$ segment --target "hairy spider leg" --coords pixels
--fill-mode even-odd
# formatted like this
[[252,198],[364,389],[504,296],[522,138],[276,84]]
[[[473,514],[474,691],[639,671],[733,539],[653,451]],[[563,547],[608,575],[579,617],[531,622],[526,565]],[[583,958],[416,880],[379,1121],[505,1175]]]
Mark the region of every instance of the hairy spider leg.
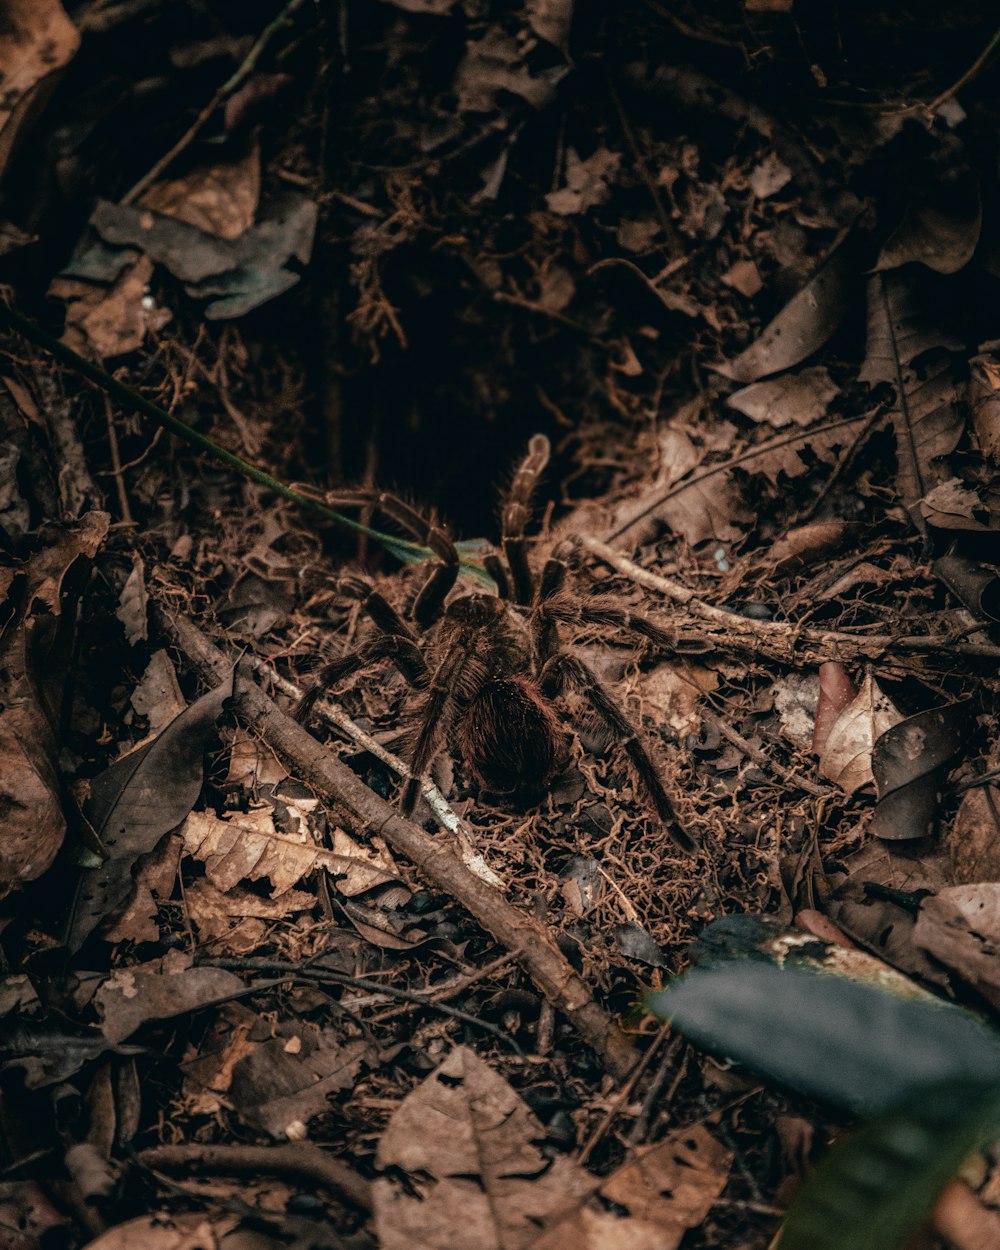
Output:
[[512,483],[504,498],[501,513],[501,536],[503,549],[511,575],[513,598],[516,603],[523,605],[531,603],[534,592],[534,584],[527,556],[525,532],[531,513],[534,495],[550,456],[550,442],[546,436],[539,434],[530,439],[527,453],[516,469]]
[[409,758],[411,777],[404,791],[402,806],[404,814],[410,814],[416,801],[421,778],[426,774],[442,743],[451,730],[458,714],[478,693],[490,679],[491,672],[483,657],[487,650],[483,643],[483,624],[469,622],[459,628],[453,649],[449,649],[431,678],[421,706],[417,714],[417,723]]
[[397,611],[366,579],[356,576],[350,576],[341,579],[337,584],[337,590],[346,597],[355,598],[372,621],[383,633],[404,637],[415,641],[415,634]]
[[396,522],[419,543],[430,548],[437,558],[416,596],[409,614],[421,628],[425,628],[439,617],[447,596],[457,580],[460,564],[459,554],[447,530],[433,521],[419,510],[392,493],[359,489],[330,491],[324,496],[332,507],[354,506],[374,508]]
[[509,600],[511,596],[510,582],[503,561],[496,552],[489,552],[483,556],[483,564],[487,572],[492,578],[496,585],[498,597],[504,600]]
[[427,666],[417,644],[410,638],[395,634],[379,634],[354,649],[322,667],[310,689],[304,693],[293,709],[293,716],[300,722],[306,721],[320,696],[344,678],[384,659],[391,660],[407,682],[416,689],[426,687],[428,680]]
[[594,710],[620,743],[629,757],[672,841],[684,852],[694,851],[697,844],[680,823],[654,763],[636,727],[608,692],[596,674],[583,660],[567,652],[558,652],[547,661],[541,675],[542,691],[556,693],[568,683],[579,689],[589,701]]

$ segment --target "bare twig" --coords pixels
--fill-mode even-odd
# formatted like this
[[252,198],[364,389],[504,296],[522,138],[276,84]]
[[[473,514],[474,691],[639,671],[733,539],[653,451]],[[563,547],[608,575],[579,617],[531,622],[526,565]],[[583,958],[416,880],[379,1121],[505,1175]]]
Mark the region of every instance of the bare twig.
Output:
[[169,1172],[188,1170],[235,1175],[303,1177],[326,1188],[339,1197],[366,1211],[371,1211],[370,1183],[349,1167],[318,1146],[308,1142],[295,1142],[270,1146],[189,1144],[153,1147],[139,1152],[137,1157],[144,1166]]
[[651,573],[606,544],[588,536],[579,540],[584,548],[639,585],[655,591],[684,606],[697,622],[673,620],[663,628],[675,634],[679,643],[699,643],[704,651],[737,651],[795,666],[813,665],[832,660],[847,662],[863,659],[885,661],[893,652],[908,655],[940,654],[990,660],[1000,659],[1000,647],[991,644],[961,643],[952,638],[855,633],[803,626],[785,622],[753,620],[707,603],[679,582]]
[[[625,1079],[636,1059],[632,1044],[616,1022],[594,1000],[589,986],[562,954],[546,926],[536,917],[517,910],[502,893],[473,874],[445,839],[429,835],[368,788],[352,771],[275,704],[251,679],[245,669],[237,669],[235,707],[242,721],[260,734],[294,771],[298,778],[344,815],[354,827],[361,827],[381,837],[395,852],[409,859],[431,885],[457,900],[496,941],[511,952],[538,989],[567,1018],[617,1079]],[[189,621],[170,617],[161,609],[156,612],[160,625],[186,660],[208,680],[216,683],[232,671],[228,659]]]
[[365,990],[374,995],[395,999],[427,1008],[473,1026],[491,1034],[521,1057],[525,1057],[523,1050],[510,1034],[476,1015],[434,1000],[430,994],[408,990],[370,978],[358,978],[324,967],[316,959],[308,964],[296,964],[275,960],[248,957],[244,958],[210,958],[197,960],[200,965],[235,971],[260,971],[272,973],[315,984],[330,983]]

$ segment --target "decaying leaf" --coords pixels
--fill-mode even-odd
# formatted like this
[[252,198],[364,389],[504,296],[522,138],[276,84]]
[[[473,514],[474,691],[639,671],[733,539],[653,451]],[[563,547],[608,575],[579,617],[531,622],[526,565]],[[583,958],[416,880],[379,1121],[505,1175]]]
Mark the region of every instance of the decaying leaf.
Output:
[[922,902],[913,933],[913,941],[957,975],[996,1009],[1000,1007],[1000,882],[982,882],[945,888]]
[[49,286],[48,296],[65,301],[66,320],[62,339],[68,346],[84,355],[95,354],[104,360],[137,351],[145,341],[147,333],[154,333],[169,323],[173,314],[148,298],[154,263],[149,259],[131,252],[126,255],[126,263],[108,287],[66,276],[57,277]]
[[958,754],[968,730],[971,705],[967,699],[913,715],[884,733],[876,742],[872,757],[872,766],[878,797],[871,828],[872,834],[883,839],[906,840],[925,838],[934,831],[943,767]]
[[614,177],[621,162],[621,155],[601,147],[584,160],[571,148],[567,154],[565,173],[566,186],[546,195],[546,203],[549,211],[564,216],[579,214],[605,201],[610,193],[609,183]]
[[79,47],[80,33],[68,17],[59,0],[6,0],[0,32],[0,69],[4,89],[0,98],[0,178],[4,174],[14,151],[46,105],[64,69]]
[[67,610],[72,598],[72,572],[82,561],[92,559],[105,539],[110,521],[108,514],[91,512],[73,526],[42,528],[36,551],[23,563],[3,571],[5,627],[0,638],[0,897],[39,877],[52,863],[62,843],[66,827],[61,793],[58,728],[65,677],[73,631],[73,613]]
[[840,713],[830,727],[819,760],[819,771],[850,794],[874,780],[871,764],[874,743],[889,729],[904,718],[876,683],[870,672],[865,675],[861,688],[852,700]]
[[890,270],[912,262],[920,263],[942,274],[955,273],[971,260],[979,240],[982,224],[982,202],[978,182],[968,179],[957,188],[948,188],[949,194],[935,201],[912,202],[908,204],[902,220],[882,247],[874,269],[878,271]]
[[505,93],[520,97],[536,109],[543,109],[555,98],[555,86],[568,71],[568,67],[560,66],[534,74],[526,65],[521,46],[516,38],[498,25],[490,27],[478,40],[468,43],[466,53],[457,70],[455,84],[459,107],[464,112],[492,112]]
[[889,383],[895,388],[892,416],[896,435],[898,491],[901,499],[922,531],[926,526],[915,505],[937,483],[950,475],[940,467],[940,459],[954,450],[963,431],[964,419],[952,353],[961,348],[961,341],[933,324],[923,303],[922,291],[912,276],[893,273],[874,275],[869,282],[867,348],[859,378],[870,383]]
[[406,1186],[386,1175],[372,1186],[377,1230],[382,1250],[412,1250],[415,1245],[434,1246],[436,1250],[467,1250],[471,1246],[501,1250],[526,1250],[535,1244],[541,1224],[569,1214],[598,1183],[569,1158],[545,1159],[536,1143],[545,1136],[541,1125],[511,1087],[468,1048],[456,1046],[444,1063],[400,1103],[381,1139],[377,1155],[380,1168],[399,1168],[410,1177]]
[[159,181],[147,190],[140,201],[141,205],[163,215],[184,221],[204,232],[228,239],[236,239],[252,226],[260,197],[260,147],[255,143],[234,160],[209,166],[200,166],[180,177]]
[[728,1181],[733,1156],[716,1141],[704,1126],[696,1124],[689,1129],[673,1132],[662,1141],[636,1151],[633,1157],[604,1180],[598,1191],[603,1202],[591,1200],[541,1236],[531,1250],[647,1250],[676,1250],[687,1231],[700,1227]]
[[[100,201],[90,219],[103,245],[140,250],[153,262],[163,265],[185,285],[185,289],[193,298],[211,298],[203,313],[212,320],[238,317],[290,289],[299,281],[299,274],[287,266],[297,260],[302,266],[309,263],[317,218],[316,203],[302,195],[285,191],[268,203],[260,221],[236,238],[223,238],[173,217],[161,215],[149,209]],[[66,276],[94,277],[94,260],[84,252],[64,272]],[[99,255],[107,258],[107,246]]]
[[137,714],[147,719],[150,733],[156,734],[185,710],[186,705],[177,680],[175,669],[165,650],[157,650],[151,657],[142,678],[129,699]]
[[842,244],[821,266],[802,290],[791,299],[750,346],[733,360],[714,367],[718,372],[736,381],[753,382],[797,365],[821,347],[836,330],[848,306],[851,290],[851,266]]
[[231,820],[219,818],[208,812],[192,812],[182,828],[186,852],[205,863],[207,877],[217,889],[225,892],[244,880],[271,880],[273,898],[278,898],[317,868],[348,878],[347,894],[361,893],[375,886],[400,879],[391,867],[391,860],[377,860],[346,835],[339,832],[333,850],[277,833],[268,812],[245,815]]
[[821,366],[813,366],[795,373],[757,383],[739,390],[727,399],[726,405],[745,414],[755,421],[768,423],[776,428],[782,428],[791,424],[807,427],[823,418],[831,401],[839,392],[827,369]]
[[264,1130],[276,1139],[291,1135],[327,1108],[327,1095],[351,1086],[363,1060],[375,1058],[368,1041],[341,1041],[331,1030],[322,1030],[313,1023],[296,1021],[277,1025],[277,1036],[257,1046],[233,1067],[230,1088],[232,1102],[245,1123]]
[[199,794],[203,780],[203,754],[215,734],[217,720],[233,690],[231,678],[193,703],[151,742],[118,761],[93,781],[89,816],[108,856],[101,866],[83,873],[67,937],[69,951],[77,950],[101,920],[120,908],[132,888],[132,869],[139,857],[152,851],[162,836],[185,820]]
[[119,969],[98,989],[95,1000],[102,1017],[102,1030],[109,1043],[117,1046],[148,1021],[169,1019],[223,1001],[244,990],[244,983],[233,973],[210,967],[191,967],[191,958],[175,951],[150,965]]
[[993,349],[974,356],[970,362],[969,397],[971,425],[975,438],[983,454],[991,458],[994,463],[1000,462],[1000,358]]
[[127,641],[131,645],[148,638],[148,596],[145,584],[145,564],[136,554],[133,558],[133,566],[121,594],[116,615],[123,624]]

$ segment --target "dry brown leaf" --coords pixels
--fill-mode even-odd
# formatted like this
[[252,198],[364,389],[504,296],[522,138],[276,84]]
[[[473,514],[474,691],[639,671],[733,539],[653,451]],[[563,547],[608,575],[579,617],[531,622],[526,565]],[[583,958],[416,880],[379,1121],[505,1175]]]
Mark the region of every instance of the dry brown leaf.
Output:
[[498,105],[498,95],[506,92],[520,97],[537,109],[542,109],[554,99],[556,84],[567,70],[548,71],[537,76],[533,75],[524,62],[520,45],[515,37],[498,25],[489,28],[481,38],[468,44],[465,55],[456,72],[455,88],[461,111],[490,112]]
[[875,781],[872,771],[872,750],[877,739],[894,725],[905,719],[874,681],[871,674],[867,673],[858,694],[836,719],[829,732],[819,760],[819,772],[850,794]]
[[734,359],[714,367],[722,375],[741,382],[753,382],[797,365],[822,346],[836,330],[848,306],[853,269],[842,245],[826,261],[806,284],[762,331],[756,340]]
[[672,1133],[660,1143],[638,1150],[629,1161],[606,1178],[598,1190],[602,1198],[628,1211],[625,1217],[602,1208],[592,1201],[534,1242],[533,1250],[637,1250],[676,1250],[687,1231],[699,1227],[727,1183],[733,1155],[722,1147],[701,1124]]
[[94,998],[102,1019],[101,1025],[105,1038],[113,1045],[120,1044],[145,1023],[154,1020],[164,1020],[223,1001],[244,990],[244,983],[233,973],[217,968],[191,966],[191,957],[174,950],[161,960],[134,967],[119,969],[101,985]]
[[831,401],[839,392],[827,369],[821,366],[812,366],[795,373],[753,384],[738,391],[726,399],[727,406],[736,409],[757,422],[766,422],[776,428],[782,428],[791,424],[807,427],[823,418]]
[[253,795],[262,787],[272,788],[289,776],[288,771],[274,753],[264,743],[241,728],[237,728],[232,737],[226,781],[228,785],[243,788]]
[[203,942],[211,941],[216,949],[225,949],[235,953],[246,953],[263,938],[269,925],[312,909],[316,904],[316,897],[303,891],[288,890],[276,899],[265,899],[244,889],[233,887],[223,894],[206,880],[196,880],[186,888],[185,899],[190,919],[197,928]]
[[191,812],[182,830],[186,852],[205,863],[208,880],[219,890],[225,892],[244,880],[270,879],[273,887],[272,898],[277,899],[317,868],[324,868],[332,874],[344,874],[356,888],[344,892],[359,893],[376,885],[398,880],[398,873],[386,867],[390,861],[372,856],[338,831],[341,849],[331,851],[301,839],[279,834],[274,830],[270,810],[259,810],[226,820],[208,812]]
[[156,212],[185,221],[208,233],[231,239],[238,237],[253,224],[260,196],[260,146],[254,143],[245,154],[232,161],[195,169],[181,177],[158,182],[147,190],[140,203]]
[[233,1105],[246,1123],[266,1131],[273,1137],[302,1136],[309,1120],[327,1109],[327,1094],[352,1087],[362,1060],[375,1058],[367,1041],[342,1042],[335,1034],[312,1023],[296,1021],[277,1026],[279,1035],[257,1046],[233,1066],[229,1089]]
[[718,686],[719,676],[714,670],[683,662],[663,663],[639,675],[638,684],[643,710],[652,716],[657,724],[668,725],[676,737],[682,738],[687,734],[699,732],[701,725],[700,705],[702,696]]
[[565,186],[545,196],[548,210],[562,216],[569,216],[585,212],[590,208],[605,202],[610,194],[610,183],[616,175],[621,162],[621,154],[612,152],[604,147],[599,147],[592,155],[582,160],[572,147],[567,151],[565,174]]
[[935,485],[951,475],[941,461],[955,449],[966,424],[956,376],[956,355],[962,348],[961,340],[937,324],[933,290],[908,269],[905,273],[874,274],[869,283],[866,355],[858,378],[871,384],[888,383],[896,390],[891,412],[896,438],[898,493],[919,527],[925,527],[915,505]]
[[56,278],[49,286],[48,295],[66,302],[66,319],[62,340],[80,354],[107,359],[139,350],[148,332],[156,332],[170,321],[172,314],[166,309],[147,300],[148,286],[153,274],[153,263],[147,257],[141,257],[126,267],[110,288],[71,278]]
[[104,541],[111,520],[107,513],[88,512],[75,526],[43,527],[38,536],[39,547],[27,562],[0,573],[5,599],[6,629],[0,637],[0,812],[4,813],[0,843],[0,897],[39,877],[52,864],[66,831],[58,766],[59,744],[57,733],[64,679],[63,662],[67,662],[71,631],[57,629],[68,595],[67,576],[80,559],[92,559]]
[[130,701],[137,714],[147,719],[150,734],[157,734],[186,708],[186,703],[181,692],[172,661],[164,650],[157,650],[151,657],[142,678],[130,697]]
[[64,69],[79,47],[80,35],[58,0],[6,0],[3,9],[3,22],[0,28],[0,77],[3,87],[0,103],[0,178],[4,174],[16,147],[47,103]]
[[1000,461],[1000,360],[994,351],[986,351],[970,360],[969,399],[971,423],[975,438],[982,452],[996,462]]
[[148,596],[145,584],[145,566],[143,560],[137,554],[133,556],[133,567],[127,578],[121,594],[115,616],[123,623],[127,642],[131,645],[148,638]]
[[149,1215],[145,1215],[109,1229],[87,1244],[84,1250],[144,1250],[217,1250],[226,1233],[236,1228],[240,1221],[238,1216],[225,1216],[211,1221],[198,1214],[172,1214],[160,1212]]
[[546,1160],[535,1143],[544,1137],[543,1127],[510,1086],[466,1047],[455,1047],[444,1063],[399,1104],[379,1144],[377,1160],[381,1169],[398,1168],[409,1174],[408,1186],[387,1175],[373,1182],[376,1229],[382,1250],[414,1250],[415,1245],[444,1250],[526,1250],[536,1242],[540,1224],[569,1213],[598,1183],[569,1158]]
[[901,222],[884,244],[874,267],[875,272],[893,269],[912,262],[921,263],[942,274],[954,274],[971,260],[979,240],[982,224],[982,202],[978,183],[967,181],[962,186],[949,188],[948,200],[938,203],[926,202],[912,202],[908,204]]

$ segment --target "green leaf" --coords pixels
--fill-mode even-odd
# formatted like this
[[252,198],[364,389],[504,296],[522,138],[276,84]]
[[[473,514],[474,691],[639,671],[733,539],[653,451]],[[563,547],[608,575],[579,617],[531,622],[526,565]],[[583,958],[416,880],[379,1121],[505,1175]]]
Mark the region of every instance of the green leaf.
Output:
[[927,1220],[941,1191],[973,1151],[1000,1132],[1000,1082],[954,1081],[914,1089],[900,1104],[881,1114],[832,1150],[799,1191],[787,1215],[780,1240],[780,1250],[899,1250]]
[[905,998],[874,985],[857,983],[840,976],[743,959],[692,970],[667,991],[647,996],[646,1006],[702,1048],[745,1066],[768,1079],[834,1105],[857,1111],[878,1111],[899,1101],[918,1085],[936,1081],[965,1079],[993,1084],[1000,1072],[1000,1037],[964,1009],[928,998]]

